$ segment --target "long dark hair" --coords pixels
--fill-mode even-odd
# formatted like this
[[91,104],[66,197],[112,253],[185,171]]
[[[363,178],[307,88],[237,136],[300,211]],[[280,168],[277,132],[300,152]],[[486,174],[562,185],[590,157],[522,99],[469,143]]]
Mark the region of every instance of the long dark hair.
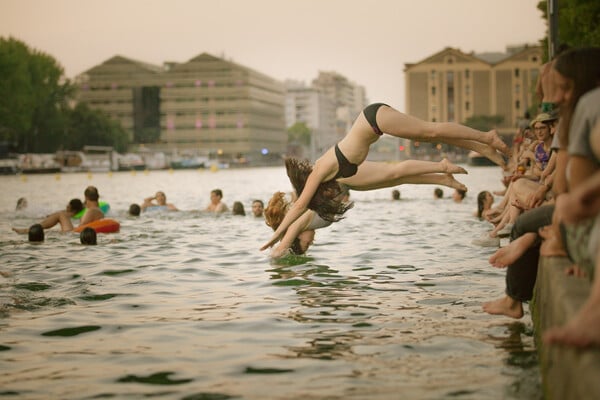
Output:
[[[344,192],[336,180],[329,180],[320,184],[315,194],[308,204],[308,208],[314,211],[323,219],[330,222],[336,222],[343,218],[343,214],[349,209],[353,207],[353,202],[343,202],[341,198]],[[286,170],[291,183],[295,190],[298,196],[300,196],[305,186],[308,177],[312,171],[312,167],[308,161],[291,157],[285,159]]]
[[477,199],[477,208],[478,206],[477,215],[480,220],[482,217],[483,210],[488,192],[489,191],[482,191],[478,194]]
[[561,105],[560,110],[561,116],[560,121],[559,132],[561,143],[561,147],[566,147],[568,142],[571,120],[577,103],[584,94],[600,85],[600,47],[588,47],[577,49],[571,49],[559,55],[554,62],[553,68],[565,77],[573,81],[573,91],[571,101],[567,104]]

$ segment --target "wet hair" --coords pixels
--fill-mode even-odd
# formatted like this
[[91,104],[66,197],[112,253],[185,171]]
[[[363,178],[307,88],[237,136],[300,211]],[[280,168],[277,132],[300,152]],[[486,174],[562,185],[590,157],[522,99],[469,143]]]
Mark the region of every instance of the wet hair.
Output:
[[481,219],[482,218],[483,208],[484,207],[487,195],[490,192],[486,191],[482,191],[478,193],[477,200],[477,217]]
[[[330,222],[336,222],[343,218],[343,214],[349,209],[353,207],[353,202],[344,202],[340,200],[343,194],[343,190],[336,180],[329,180],[320,184],[308,205],[308,208],[314,211],[323,219]],[[309,175],[312,171],[312,167],[307,160],[301,160],[294,158],[286,158],[285,163],[288,176],[298,196],[300,196],[304,188]]]
[[223,197],[223,193],[221,189],[215,189],[210,192],[213,193],[221,198]]
[[392,199],[397,200],[399,200],[401,195],[399,190],[395,189],[392,192]]
[[86,227],[81,231],[80,236],[80,240],[81,244],[88,245],[96,245],[97,243],[97,236],[96,232],[93,228],[89,227]]
[[84,194],[85,198],[91,201],[98,201],[99,197],[99,194],[97,188],[93,186],[89,186],[85,189]]
[[232,210],[233,215],[239,215],[244,216],[246,215],[245,212],[243,204],[239,201],[236,201],[233,203]]
[[571,120],[577,103],[581,96],[600,85],[600,47],[585,47],[587,48],[571,49],[566,51],[557,57],[553,64],[553,68],[566,78],[573,81],[573,91],[571,99],[569,103],[561,106],[560,111],[561,115],[559,133],[560,135],[561,147],[566,147],[568,142]]
[[141,208],[138,204],[134,203],[130,205],[129,210],[129,214],[132,216],[139,216],[141,212]]
[[442,198],[443,196],[443,190],[440,188],[435,188],[434,190],[434,194],[436,198]]
[[291,252],[296,255],[300,255],[304,254],[304,250],[303,252],[301,245],[300,240],[297,236],[292,243],[290,247]]
[[45,237],[44,230],[41,224],[38,223],[38,224],[31,225],[28,232],[28,240],[31,242],[43,242]]
[[256,199],[252,201],[252,204],[257,203],[259,203],[261,206],[262,207],[264,208],[264,203],[263,201],[259,199]]
[[464,199],[465,197],[467,192],[465,190],[461,189],[456,189],[456,192],[460,195],[461,199]]
[[27,199],[24,197],[22,197],[18,199],[16,206],[16,210],[21,210],[27,207]]
[[265,223],[274,230],[278,228],[286,214],[291,204],[285,199],[285,193],[281,192],[276,192],[269,201],[267,207],[264,211]]
[[83,210],[84,208],[84,206],[81,200],[77,198],[76,198],[69,200],[69,205],[70,211],[76,214]]

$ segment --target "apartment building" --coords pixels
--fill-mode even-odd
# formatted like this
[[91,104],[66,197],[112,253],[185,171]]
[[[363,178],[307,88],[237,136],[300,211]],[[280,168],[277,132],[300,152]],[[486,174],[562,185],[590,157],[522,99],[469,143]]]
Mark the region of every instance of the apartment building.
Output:
[[535,87],[542,62],[542,50],[540,46],[532,45],[508,47],[504,53],[485,53],[481,54],[467,53],[448,47],[416,63],[405,64],[406,100],[406,112],[427,121],[446,121],[464,123],[469,117],[484,116],[498,116],[502,119],[497,128],[500,134],[508,136],[514,134],[518,122],[526,112],[536,106]]
[[345,76],[333,71],[319,71],[318,76],[312,82],[312,86],[320,90],[327,96],[333,100],[336,108],[336,130],[338,135],[344,135],[349,130],[358,114],[366,107],[367,103],[366,91],[364,87],[348,80]]
[[308,86],[301,82],[289,80],[285,82],[286,92],[285,100],[286,124],[288,128],[297,123],[304,123],[311,131],[311,143],[302,156],[314,162],[322,153],[341,139],[340,135],[336,132],[336,109],[334,100],[328,96],[321,90],[313,86]]
[[285,153],[287,141],[284,111],[284,87],[282,83],[259,72],[227,60],[203,53],[183,63],[168,62],[161,66],[148,64],[120,56],[116,56],[86,71],[75,79],[80,89],[78,101],[87,102],[91,107],[103,110],[116,119],[129,131],[133,140],[138,143],[144,143],[147,148],[163,151],[183,151],[215,155],[224,160],[257,160],[270,156],[277,158]]

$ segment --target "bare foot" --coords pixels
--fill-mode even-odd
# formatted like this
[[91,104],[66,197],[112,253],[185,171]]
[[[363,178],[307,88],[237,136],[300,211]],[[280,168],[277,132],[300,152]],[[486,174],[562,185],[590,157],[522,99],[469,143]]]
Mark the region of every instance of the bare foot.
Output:
[[496,164],[502,167],[503,169],[506,166],[503,155],[495,149],[490,147],[483,149],[480,152],[482,155],[489,159]]
[[600,303],[589,298],[573,318],[564,327],[556,327],[548,329],[543,335],[543,341],[547,344],[557,344],[578,347],[600,346]]
[[448,159],[444,158],[439,162],[442,168],[442,172],[452,174],[466,174],[468,173],[465,169],[450,162]]
[[494,253],[489,259],[491,265],[497,268],[505,268],[515,263],[527,250],[534,242],[537,236],[535,233],[527,233],[510,242],[508,245],[501,248]]
[[504,297],[496,300],[484,303],[482,307],[484,311],[489,314],[498,315],[504,315],[513,318],[517,319],[522,318],[524,314],[522,304],[520,301],[515,300],[508,296],[504,296]]
[[456,189],[467,191],[467,186],[456,180],[452,174],[451,173],[447,173],[448,174],[445,174],[446,178],[444,184],[446,186]]
[[497,150],[506,155],[510,155],[510,149],[506,144],[498,135],[496,131],[497,130],[492,130],[487,133],[489,138],[489,143],[488,143],[492,148]]
[[14,228],[13,226],[12,230],[17,233],[20,234],[24,234],[28,233],[28,229],[26,228]]
[[540,247],[540,255],[550,257],[561,257],[568,256],[562,242],[561,236],[559,231],[551,226],[547,226],[539,229],[539,235],[544,239]]

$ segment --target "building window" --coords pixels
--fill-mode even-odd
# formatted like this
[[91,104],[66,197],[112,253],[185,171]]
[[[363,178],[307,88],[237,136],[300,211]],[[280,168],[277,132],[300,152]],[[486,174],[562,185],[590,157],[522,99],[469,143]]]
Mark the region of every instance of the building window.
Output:
[[520,92],[520,86],[521,85],[517,84],[515,86],[515,93],[518,95]]
[[431,70],[431,79],[434,80],[436,79],[436,70]]
[[470,94],[470,85],[466,84],[468,85],[465,85],[465,95],[469,96]]
[[431,88],[431,95],[434,96],[436,95],[436,88],[437,87],[433,86]]
[[467,69],[464,71],[464,75],[465,79],[469,79],[470,77],[470,71],[471,70]]
[[470,102],[466,101],[468,102],[465,102],[465,110],[468,111],[470,110]]
[[516,100],[515,103],[515,107],[517,110],[520,109],[520,100]]
[[454,110],[455,106],[454,99],[454,71],[448,71],[446,75],[447,87],[446,86],[447,102],[447,118],[448,122],[455,122],[455,115]]
[[520,75],[520,69],[518,68],[517,67],[514,71],[515,77],[517,77],[517,79]]

